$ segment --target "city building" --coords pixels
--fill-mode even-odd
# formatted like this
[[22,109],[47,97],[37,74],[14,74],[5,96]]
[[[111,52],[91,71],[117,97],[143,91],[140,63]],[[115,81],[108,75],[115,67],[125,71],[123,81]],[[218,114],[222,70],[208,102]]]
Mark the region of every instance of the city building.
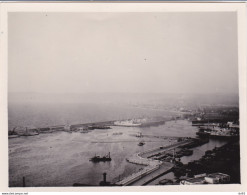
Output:
[[180,181],[180,185],[187,185],[204,184],[220,184],[229,183],[230,181],[230,176],[226,174],[220,173],[212,173],[207,175],[205,174],[195,175],[194,178],[190,178],[185,180]]
[[180,181],[180,185],[190,185],[201,184],[205,184],[206,183],[205,178],[206,177],[197,177],[195,178],[191,178],[184,180]]
[[220,183],[218,184],[228,183],[230,180],[230,176],[226,174],[220,173],[212,173],[214,174],[209,174],[209,175],[205,177],[205,181],[210,184],[216,184]]

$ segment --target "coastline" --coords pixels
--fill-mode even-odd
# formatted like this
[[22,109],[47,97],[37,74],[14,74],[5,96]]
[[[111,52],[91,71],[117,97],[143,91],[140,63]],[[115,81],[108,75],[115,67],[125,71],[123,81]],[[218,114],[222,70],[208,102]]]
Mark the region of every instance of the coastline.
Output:
[[[14,128],[13,130],[9,130],[9,138],[16,138],[22,136],[33,136],[38,135],[44,133],[52,133],[57,131],[74,132],[89,128],[89,130],[102,129],[107,129],[111,127],[112,126],[131,127],[146,127],[157,126],[165,124],[165,122],[174,120],[173,118],[169,119],[164,119],[162,120],[157,120],[159,121],[152,120],[152,119],[146,122],[138,124],[139,125],[131,124],[125,125],[124,123],[123,125],[115,123],[119,121],[119,120],[106,121],[101,122],[83,123],[81,124],[63,125],[50,126],[39,128],[23,129],[19,130],[19,131]],[[125,120],[120,120],[121,121],[127,121],[132,119],[123,119]],[[147,118],[142,118],[145,119]]]

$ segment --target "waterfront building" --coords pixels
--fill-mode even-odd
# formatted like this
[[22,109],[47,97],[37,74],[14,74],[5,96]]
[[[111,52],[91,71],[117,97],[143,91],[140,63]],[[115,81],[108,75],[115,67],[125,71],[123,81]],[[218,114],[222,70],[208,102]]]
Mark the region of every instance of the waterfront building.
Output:
[[190,185],[201,184],[205,184],[206,183],[204,175],[203,177],[200,177],[192,178],[180,181],[180,185]]
[[194,178],[190,178],[185,180],[180,181],[180,185],[187,185],[204,184],[220,184],[229,183],[230,181],[230,176],[226,174],[220,173],[212,173],[207,175],[205,174],[195,175]]
[[221,184],[230,182],[230,176],[226,174],[220,173],[212,173],[214,174],[209,174],[209,175],[205,177],[205,181],[210,184],[219,184],[217,183]]

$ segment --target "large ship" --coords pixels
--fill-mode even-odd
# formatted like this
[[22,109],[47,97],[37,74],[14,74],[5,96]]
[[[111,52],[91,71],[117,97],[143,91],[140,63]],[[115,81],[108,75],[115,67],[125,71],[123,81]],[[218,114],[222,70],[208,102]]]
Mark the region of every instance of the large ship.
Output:
[[95,162],[99,162],[103,161],[103,162],[107,161],[111,161],[110,152],[109,153],[109,154],[102,157],[101,156],[97,156],[95,155],[92,159],[91,157],[90,161],[97,163]]
[[196,120],[192,120],[192,126],[205,126],[209,124],[207,123],[215,124],[216,123],[217,124],[222,123],[222,119],[203,119],[197,118]]
[[111,129],[111,127],[110,126],[100,125],[92,125],[82,128],[85,130],[89,130],[102,129]]
[[114,125],[119,126],[132,127],[136,127],[141,126],[141,123],[140,123],[133,119],[130,120],[119,121],[115,121],[114,124]]
[[237,138],[239,137],[239,132],[232,129],[219,127],[208,127],[206,128],[200,128],[198,132],[196,133],[199,137],[203,137],[218,138],[228,139]]
[[115,121],[114,124],[116,126],[134,127],[144,127],[157,126],[165,124],[165,119],[163,118],[159,118],[155,117],[157,118],[147,118],[133,119],[123,120]]

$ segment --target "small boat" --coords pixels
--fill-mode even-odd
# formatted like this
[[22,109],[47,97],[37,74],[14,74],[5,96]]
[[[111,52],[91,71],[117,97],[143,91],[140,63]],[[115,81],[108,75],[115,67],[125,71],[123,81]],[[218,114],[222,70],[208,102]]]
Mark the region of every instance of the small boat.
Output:
[[138,146],[143,146],[145,143],[146,142],[139,142]]

